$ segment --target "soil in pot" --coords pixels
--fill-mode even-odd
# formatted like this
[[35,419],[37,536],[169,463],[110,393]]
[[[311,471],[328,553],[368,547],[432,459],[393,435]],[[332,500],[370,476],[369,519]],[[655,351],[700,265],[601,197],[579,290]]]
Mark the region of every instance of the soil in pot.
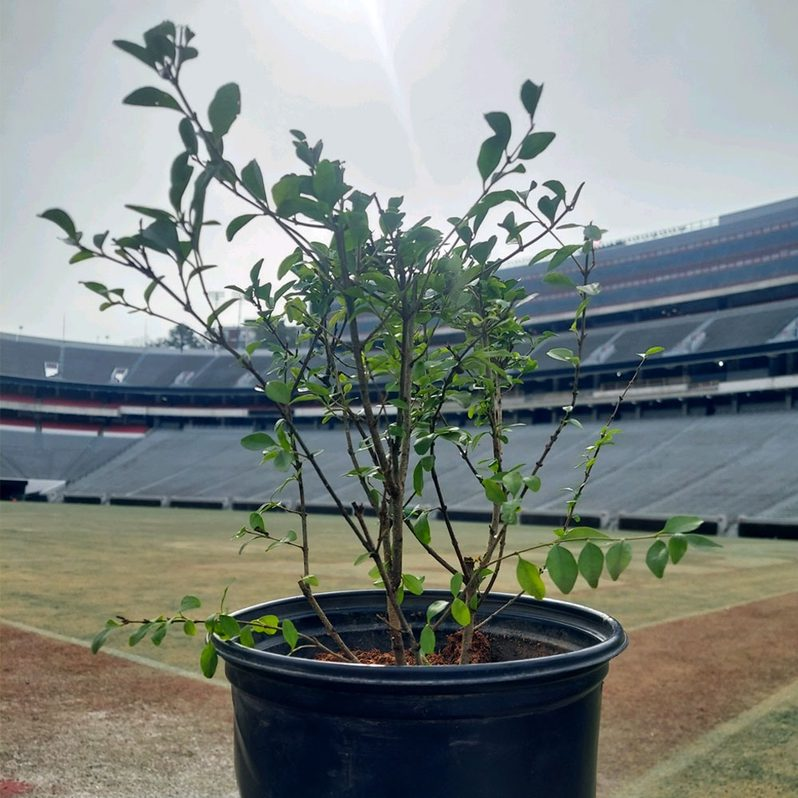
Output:
[[[516,651],[508,651],[508,640],[504,640],[502,646],[496,645],[493,637],[479,631],[474,634],[470,661],[472,664],[498,662],[510,659],[531,659],[564,653],[567,649],[551,642],[542,640],[532,641],[523,641],[523,645]],[[459,663],[462,645],[462,633],[456,632],[449,635],[443,648],[427,658],[426,665],[455,665]],[[353,653],[361,664],[376,665],[395,665],[394,653],[377,648],[369,649],[354,649]],[[313,657],[319,661],[336,662],[342,661],[342,657],[326,652],[320,652]],[[405,651],[407,662],[412,662],[412,654],[409,650]],[[502,651],[501,656],[495,652],[499,647]]]

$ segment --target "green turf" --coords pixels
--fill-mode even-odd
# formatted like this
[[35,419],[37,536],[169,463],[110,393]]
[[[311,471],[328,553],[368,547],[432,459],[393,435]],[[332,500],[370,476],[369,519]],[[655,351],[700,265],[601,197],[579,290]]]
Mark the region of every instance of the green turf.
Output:
[[743,798],[793,798],[798,792],[798,681],[786,686],[760,704],[728,722],[721,725],[662,762],[645,776],[622,789],[616,798],[728,798],[732,796]]
[[[285,546],[264,555],[263,545],[253,544],[241,556],[232,535],[247,519],[247,514],[219,511],[48,504],[3,503],[0,514],[2,569],[0,617],[87,641],[109,616],[118,612],[139,618],[173,610],[183,594],[194,593],[209,607],[215,607],[228,584],[230,609],[296,593],[300,566],[297,550]],[[616,584],[605,579],[597,592],[581,583],[569,598],[615,614],[628,629],[775,595],[794,589],[798,545],[788,541],[726,540],[722,550],[690,551],[680,565],[672,567],[660,583],[642,566],[645,544],[636,551],[635,562]],[[324,590],[369,587],[368,565],[352,565],[360,551],[342,521],[333,516],[314,516],[312,520],[314,570]],[[159,650],[148,643],[136,647],[135,653],[183,667],[195,668],[197,646],[174,632]],[[426,585],[444,587],[447,579],[412,540],[404,570],[429,577]],[[458,527],[467,553],[478,553],[485,533],[483,525],[463,524]],[[517,526],[511,544],[518,549],[541,541],[551,533]],[[515,590],[512,560],[501,575],[499,588]],[[443,528],[433,524],[433,542],[446,541]],[[277,518],[275,532],[288,529]],[[125,638],[117,637],[115,644],[125,649]],[[562,597],[552,588],[551,596]]]

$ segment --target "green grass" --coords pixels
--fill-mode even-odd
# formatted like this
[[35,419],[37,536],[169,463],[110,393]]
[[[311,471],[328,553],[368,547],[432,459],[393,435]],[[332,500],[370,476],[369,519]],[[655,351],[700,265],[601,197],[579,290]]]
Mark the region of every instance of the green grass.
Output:
[[[111,614],[122,613],[132,617],[147,617],[174,610],[183,594],[197,594],[209,611],[217,606],[224,589],[229,586],[228,607],[232,609],[299,592],[295,584],[300,572],[299,551],[285,545],[264,555],[264,546],[253,542],[240,557],[233,535],[249,516],[243,512],[46,504],[3,504],[0,514],[0,542],[2,553],[0,617],[88,641]],[[642,565],[645,543],[636,550],[634,563],[616,584],[605,578],[598,592],[581,583],[569,597],[615,615],[629,629],[792,591],[798,558],[798,545],[788,541],[727,540],[722,549],[709,552],[690,550],[680,565],[670,568],[663,581],[656,580]],[[312,518],[313,568],[324,590],[370,587],[367,564],[352,566],[360,551],[344,523],[332,515]],[[135,653],[194,670],[198,646],[177,632],[158,650],[148,642],[138,646]],[[448,580],[412,539],[404,570],[427,577],[427,587],[445,587]],[[476,554],[483,543],[484,525],[458,524],[465,551]],[[511,545],[518,549],[545,540],[551,532],[517,526]],[[510,560],[497,585],[502,589],[515,592],[514,565]],[[444,528],[433,524],[433,542],[446,541]],[[288,530],[287,521],[275,519],[275,533]],[[110,644],[125,649],[126,637],[119,635]],[[553,587],[551,596],[562,597]]]
[[617,798],[721,798],[731,796],[766,798],[785,798],[798,795],[798,680],[781,689],[764,701],[729,721],[720,725],[661,763],[638,780],[627,785],[618,794]]

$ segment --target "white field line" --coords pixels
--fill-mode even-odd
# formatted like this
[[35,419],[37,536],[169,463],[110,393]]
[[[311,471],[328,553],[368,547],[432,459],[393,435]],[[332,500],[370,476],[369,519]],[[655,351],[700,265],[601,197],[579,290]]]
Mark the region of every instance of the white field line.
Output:
[[[121,650],[105,647],[100,653],[116,657],[186,678],[192,679],[219,687],[229,687],[226,682],[214,679],[210,680],[194,672]],[[758,597],[750,601],[725,605],[717,607],[630,626],[624,625],[626,632],[632,632],[667,623],[704,616],[717,612],[734,609],[759,602],[792,594],[797,591],[792,590],[781,593]],[[0,623],[25,632],[88,649],[90,648],[90,642],[1,617]]]
[[[199,681],[207,685],[228,689],[229,685],[226,681],[219,679],[207,679],[199,674],[191,671],[134,654],[111,648],[105,647],[98,655],[108,655],[160,670],[174,675]],[[86,649],[90,649],[90,642],[32,626],[0,617],[0,623],[19,630],[37,635],[60,642],[75,645]]]
[[772,599],[784,597],[798,592],[795,590],[788,590],[778,593],[758,596],[750,600],[722,605],[715,607],[680,614],[651,621],[628,625],[624,623],[624,629],[628,632],[632,632],[677,621],[697,618],[719,612],[736,609]]
[[731,737],[756,723],[769,714],[787,706],[798,705],[798,679],[779,689],[760,703],[729,720],[720,724],[696,740],[688,743],[675,754],[654,767],[645,774],[617,792],[614,798],[648,798],[655,793],[658,788],[702,758],[709,757]]

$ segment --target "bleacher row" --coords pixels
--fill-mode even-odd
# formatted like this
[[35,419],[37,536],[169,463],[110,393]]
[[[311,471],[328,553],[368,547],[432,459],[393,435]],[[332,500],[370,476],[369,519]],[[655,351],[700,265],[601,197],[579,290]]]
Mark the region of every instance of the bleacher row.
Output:
[[[83,344],[71,342],[60,344],[51,341],[0,334],[0,372],[7,378],[35,379],[86,385],[229,390],[252,388],[253,380],[228,353],[198,350],[178,351]],[[637,353],[655,345],[665,347],[664,358],[685,354],[712,354],[722,356],[726,352],[798,339],[798,303],[792,299],[765,304],[661,319],[654,321],[595,327],[589,335],[584,355],[586,365],[597,363],[625,363],[637,361]],[[539,369],[562,369],[562,364],[542,355],[552,347],[573,346],[573,335],[563,332],[545,342],[540,350]],[[254,359],[257,367],[266,372],[269,362],[267,353],[257,353]],[[44,378],[48,368],[57,370],[53,377]]]
[[[543,470],[543,487],[524,515],[525,522],[561,519],[566,497],[559,489],[578,480],[579,457],[643,351],[658,345],[667,350],[649,363],[630,396],[620,444],[602,453],[602,467],[584,495],[583,514],[594,523],[645,526],[674,511],[705,516],[714,531],[743,529],[746,517],[791,527],[798,537],[798,459],[793,456],[798,404],[798,197],[731,214],[686,230],[673,230],[603,246],[599,254],[601,293],[591,301],[592,323],[582,355],[581,433],[571,427]],[[277,417],[277,408],[252,390],[254,379],[224,351],[132,347],[48,340],[0,332],[0,477],[3,481],[48,480],[62,485],[54,495],[67,501],[249,507],[267,500],[284,475],[253,465],[258,457],[240,447],[237,441],[249,429],[261,428]],[[505,402],[508,419],[535,423],[514,433],[512,445],[527,462],[548,434],[546,425],[570,399],[570,368],[544,354],[553,347],[574,347],[569,328],[574,295],[540,280],[548,268],[544,263],[508,266],[505,274],[519,279],[538,297],[528,306],[535,332],[556,331],[537,351],[539,367]],[[356,481],[340,476],[350,469],[339,432],[319,425],[319,409],[306,405],[299,409],[311,449],[324,449],[325,468],[347,502],[359,499]],[[440,468],[450,485],[449,505],[462,517],[481,517],[480,492],[456,451],[442,444],[438,452]],[[307,490],[314,509],[329,509],[330,499],[312,477]],[[254,354],[255,367],[265,376],[271,363],[267,351]],[[568,261],[559,270],[574,274]]]
[[[798,458],[785,457],[785,442],[798,440],[798,413],[784,411],[688,418],[658,418],[623,421],[616,445],[606,447],[581,503],[583,515],[599,525],[685,513],[702,515],[721,533],[747,516],[777,522],[798,518]],[[70,435],[3,429],[2,473],[43,479],[59,475],[69,481],[62,498],[67,502],[254,508],[269,499],[287,475],[259,462],[260,456],[238,444],[243,432],[220,428],[155,429],[145,436],[108,438],[95,435]],[[555,522],[563,513],[567,496],[563,489],[579,484],[582,453],[598,434],[598,424],[586,424],[583,429],[568,427],[543,468],[541,490],[527,501],[525,521]],[[459,509],[461,517],[484,518],[485,499],[456,448],[441,441],[435,454],[450,505]],[[363,499],[357,480],[343,475],[352,468],[341,431],[309,428],[303,433],[310,450],[317,451],[325,472],[345,504]],[[541,450],[551,429],[544,424],[515,429],[508,448],[508,463],[526,461]],[[306,489],[309,503],[318,511],[331,507],[332,501],[309,467]],[[291,503],[297,498],[291,486],[282,496]],[[435,506],[434,496],[425,494],[418,502]]]

